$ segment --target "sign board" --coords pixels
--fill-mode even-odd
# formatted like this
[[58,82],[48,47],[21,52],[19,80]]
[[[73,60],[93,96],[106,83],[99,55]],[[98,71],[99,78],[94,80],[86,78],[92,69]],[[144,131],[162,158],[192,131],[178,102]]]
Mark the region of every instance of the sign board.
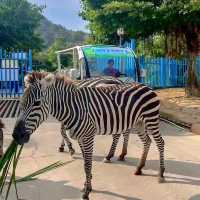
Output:
[[131,50],[126,48],[115,47],[99,46],[85,46],[87,47],[82,47],[84,53],[87,59],[88,58],[120,58],[127,58],[134,57],[134,56]]

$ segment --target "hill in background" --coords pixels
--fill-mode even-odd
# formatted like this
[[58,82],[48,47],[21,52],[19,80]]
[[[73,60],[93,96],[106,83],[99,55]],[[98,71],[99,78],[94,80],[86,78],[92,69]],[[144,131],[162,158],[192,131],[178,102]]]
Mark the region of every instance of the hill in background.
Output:
[[48,48],[54,43],[56,39],[61,38],[65,39],[66,43],[67,43],[71,46],[82,44],[88,36],[88,34],[82,31],[77,31],[69,30],[64,27],[60,25],[55,24],[50,21],[44,17],[41,21],[41,24],[38,31],[44,41],[44,44],[46,48]]

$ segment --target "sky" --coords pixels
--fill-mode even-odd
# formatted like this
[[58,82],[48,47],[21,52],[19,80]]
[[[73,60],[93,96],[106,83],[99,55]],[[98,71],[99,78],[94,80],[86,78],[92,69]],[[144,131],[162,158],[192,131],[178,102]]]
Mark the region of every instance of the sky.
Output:
[[86,27],[86,22],[81,19],[81,17],[79,17],[80,5],[80,0],[27,0],[30,2],[39,5],[45,5],[47,6],[45,10],[44,11],[44,16],[45,16],[51,21],[56,24],[60,24],[67,28],[67,29],[76,30],[88,31]]

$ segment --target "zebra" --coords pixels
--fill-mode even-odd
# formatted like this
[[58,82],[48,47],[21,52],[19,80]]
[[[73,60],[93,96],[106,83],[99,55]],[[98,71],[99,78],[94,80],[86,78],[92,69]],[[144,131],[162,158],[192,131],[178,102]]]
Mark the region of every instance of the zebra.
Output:
[[92,185],[91,181],[92,177],[92,163],[94,139],[95,135],[103,135],[118,134],[130,131],[140,119],[144,122],[145,132],[137,132],[144,146],[143,152],[138,166],[135,173],[137,175],[142,174],[142,169],[145,165],[151,142],[149,135],[150,133],[153,137],[158,147],[160,160],[159,181],[164,182],[164,173],[165,169],[164,162],[164,141],[159,130],[159,112],[160,102],[155,92],[150,88],[142,84],[135,86],[134,84],[118,85],[107,87],[79,87],[74,84],[72,80],[67,80],[52,74],[35,72],[27,76],[29,85],[22,96],[21,105],[22,111],[16,122],[12,135],[16,142],[21,145],[29,141],[30,136],[49,115],[53,116],[64,124],[65,128],[69,130],[70,137],[77,140],[82,152],[84,163],[84,167],[86,178],[82,195],[82,199],[89,199],[89,195],[92,190]]
[[[20,112],[19,106],[20,100],[18,99],[13,99],[11,100],[0,100],[0,118],[6,118],[11,117],[15,118],[19,116]],[[79,81],[78,80],[73,83],[75,83],[79,86],[99,86],[97,85],[102,86],[102,84],[105,84],[105,86],[112,84],[125,84],[124,82],[118,79],[110,77],[94,77],[96,78],[87,79]],[[66,133],[66,131],[63,125],[61,125],[61,129],[62,141],[58,151],[62,152],[64,151],[65,141],[66,143],[70,153],[72,156],[75,152],[75,151],[69,138]],[[111,146],[110,150],[107,156],[105,157],[104,162],[111,162],[111,159],[114,155],[118,141],[119,141],[120,135],[113,135],[113,142]],[[128,132],[122,135],[124,135],[124,139],[122,151],[119,157],[118,156],[118,160],[122,161],[126,160],[124,158],[127,153],[127,149],[129,138]],[[63,74],[69,77],[69,75],[65,73],[61,73]],[[26,84],[26,79],[25,81],[25,86]]]
[[[75,84],[80,87],[86,87],[96,86],[94,87],[103,86],[101,85],[105,86],[113,84],[125,84],[124,82],[119,79],[111,77],[96,77],[92,78],[83,80],[75,80],[74,83]],[[69,150],[69,152],[71,155],[72,157],[75,152],[74,147],[73,149],[72,143],[66,133],[66,128],[65,130],[64,124],[61,124],[61,128],[60,130],[62,137],[61,146],[60,144],[59,151],[62,152],[64,151],[65,142],[66,143]],[[113,135],[113,141],[110,149],[108,154],[105,158],[104,161],[105,163],[110,162],[111,162],[111,159],[114,155],[119,139],[121,134],[117,135],[115,135],[117,134]],[[119,161],[124,161],[127,153],[127,150],[129,138],[129,133],[127,132],[123,134],[124,139],[122,151],[119,157],[118,158]],[[62,72],[61,73],[59,72],[55,74],[58,75],[68,76],[65,78],[70,78],[69,74],[64,71]],[[27,85],[26,76],[25,78],[25,85]]]
[[[103,87],[109,86],[115,84],[125,84],[124,82],[118,79],[109,77],[94,77],[96,78],[92,78],[79,81],[74,81],[75,84],[80,87],[92,87],[105,86]],[[74,147],[73,149],[72,143],[66,133],[66,128],[65,130],[64,124],[61,124],[61,128],[60,130],[62,137],[62,139],[61,144],[59,148],[59,151],[62,152],[64,151],[65,141],[71,155],[72,156],[75,152]],[[111,147],[107,156],[105,157],[104,162],[111,162],[111,158],[113,157],[121,134],[113,134],[113,139]],[[122,151],[118,158],[119,161],[124,161],[127,154],[127,150],[129,139],[129,132],[127,132],[123,133],[124,140],[123,143]]]

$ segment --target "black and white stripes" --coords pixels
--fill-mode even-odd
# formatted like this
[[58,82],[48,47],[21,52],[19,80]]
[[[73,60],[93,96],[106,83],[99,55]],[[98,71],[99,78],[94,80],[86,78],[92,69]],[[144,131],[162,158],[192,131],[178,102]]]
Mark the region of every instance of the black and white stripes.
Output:
[[144,150],[139,164],[135,174],[142,174],[141,169],[144,167],[151,142],[149,134],[153,135],[153,137],[158,147],[160,156],[160,170],[159,177],[160,181],[163,181],[164,166],[164,141],[159,132],[159,111],[160,103],[154,91],[144,85],[138,84],[117,85],[113,86],[101,87],[86,86],[82,87],[78,86],[71,81],[63,78],[56,77],[53,75],[37,73],[28,76],[29,84],[28,89],[24,96],[22,104],[23,108],[23,112],[17,122],[13,135],[16,141],[20,144],[27,142],[31,133],[37,128],[42,121],[46,119],[49,114],[51,114],[64,124],[65,129],[69,129],[70,130],[69,134],[71,138],[77,139],[82,151],[84,160],[84,167],[86,175],[86,179],[83,196],[83,199],[87,199],[92,188],[91,181],[92,175],[91,171],[92,165],[93,143],[95,134],[107,135],[124,134],[131,131],[138,122],[143,121],[145,129],[144,133],[138,133],[139,136],[144,145]]

